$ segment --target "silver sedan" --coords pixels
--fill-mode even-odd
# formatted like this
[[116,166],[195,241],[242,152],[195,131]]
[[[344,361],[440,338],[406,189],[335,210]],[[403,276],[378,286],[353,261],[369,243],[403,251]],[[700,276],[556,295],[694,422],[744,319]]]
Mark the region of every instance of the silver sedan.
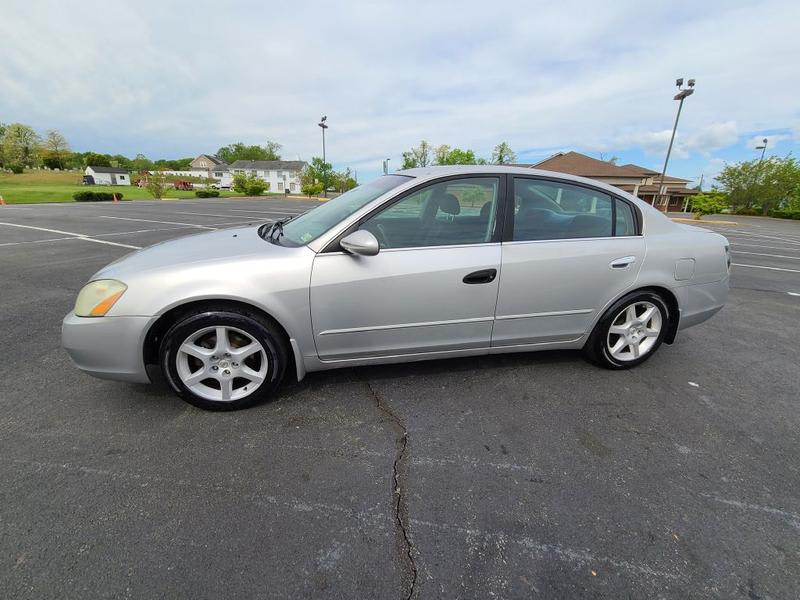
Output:
[[159,244],[129,255],[98,271],[78,294],[75,309],[63,319],[63,344],[78,368],[98,377],[147,383],[157,367],[177,394],[194,405],[209,409],[233,409],[250,405],[272,395],[288,371],[300,381],[306,372],[346,366],[552,349],[581,349],[591,361],[611,369],[631,368],[650,358],[662,343],[672,344],[678,331],[705,321],[721,309],[727,299],[730,263],[727,239],[698,227],[678,224],[630,194],[596,181],[550,172],[508,167],[474,166],[414,169],[378,178],[291,220],[200,234]]

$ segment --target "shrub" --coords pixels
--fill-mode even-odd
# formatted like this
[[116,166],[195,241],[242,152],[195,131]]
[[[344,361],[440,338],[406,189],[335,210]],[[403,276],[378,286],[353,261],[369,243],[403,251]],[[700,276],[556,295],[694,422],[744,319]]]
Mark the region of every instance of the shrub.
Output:
[[302,186],[302,192],[309,197],[315,196],[320,194],[323,190],[323,184],[319,183],[310,183]]
[[81,191],[73,193],[73,199],[78,202],[89,202],[112,201],[115,193],[118,200],[123,200],[123,193],[87,191],[86,191]]
[[749,216],[759,216],[763,213],[761,211],[755,208],[749,207],[744,207],[736,210],[735,213],[736,215]]
[[800,210],[793,210],[791,209],[777,210],[778,209],[770,211],[769,216],[776,218],[800,220]]
[[195,196],[201,198],[210,198],[219,197],[220,192],[216,190],[211,190],[201,189],[195,191]]
[[693,213],[695,219],[700,219],[701,216],[721,213],[728,205],[726,196],[722,193],[717,191],[710,191],[710,192],[698,194],[691,199]]
[[240,174],[235,174],[233,178],[233,187],[234,191],[250,196],[258,196],[269,189],[269,183],[264,181],[253,174],[248,175]]

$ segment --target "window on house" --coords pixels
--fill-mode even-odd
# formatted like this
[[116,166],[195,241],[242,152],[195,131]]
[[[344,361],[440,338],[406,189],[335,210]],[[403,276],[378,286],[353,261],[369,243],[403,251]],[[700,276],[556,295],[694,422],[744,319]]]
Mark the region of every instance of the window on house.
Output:
[[278,181],[278,191],[283,191],[284,189],[284,184],[282,181]]

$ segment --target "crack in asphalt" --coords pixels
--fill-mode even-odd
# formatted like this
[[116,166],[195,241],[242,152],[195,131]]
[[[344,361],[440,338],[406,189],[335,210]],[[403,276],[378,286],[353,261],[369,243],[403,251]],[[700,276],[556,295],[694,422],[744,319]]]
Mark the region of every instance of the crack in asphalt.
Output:
[[416,550],[409,535],[408,514],[406,499],[401,482],[401,471],[407,469],[407,462],[408,432],[402,419],[391,408],[369,382],[365,380],[364,382],[373,398],[379,411],[385,415],[393,424],[397,434],[395,442],[396,450],[395,459],[393,463],[393,494],[396,498],[395,505],[395,518],[397,531],[402,539],[402,544],[410,579],[405,600],[410,600],[415,596],[418,573],[414,555]]

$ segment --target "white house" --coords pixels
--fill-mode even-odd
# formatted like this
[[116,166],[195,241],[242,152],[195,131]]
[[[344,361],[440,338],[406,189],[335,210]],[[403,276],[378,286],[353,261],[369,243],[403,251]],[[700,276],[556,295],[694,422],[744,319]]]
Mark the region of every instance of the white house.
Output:
[[307,166],[306,161],[260,161],[238,160],[227,167],[232,174],[251,174],[269,183],[269,192],[300,192],[301,188],[300,175]]
[[128,171],[124,169],[112,167],[94,166],[87,166],[85,170],[85,175],[92,177],[95,184],[100,185],[116,185],[131,186],[130,177]]

